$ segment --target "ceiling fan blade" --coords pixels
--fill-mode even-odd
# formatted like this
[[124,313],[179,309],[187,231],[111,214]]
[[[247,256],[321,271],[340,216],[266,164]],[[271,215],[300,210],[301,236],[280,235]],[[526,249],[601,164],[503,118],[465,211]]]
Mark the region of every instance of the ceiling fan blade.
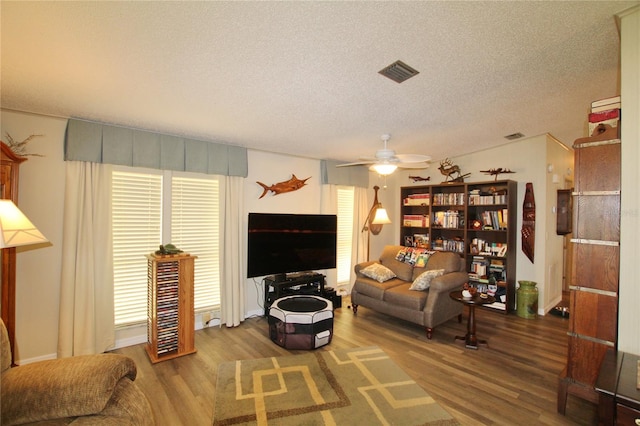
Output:
[[407,169],[424,169],[429,168],[429,164],[426,162],[412,162],[410,163],[399,163],[397,164],[398,168]]
[[372,164],[376,162],[376,160],[373,160],[369,161],[364,161],[348,163],[340,164],[336,165],[336,167],[345,167],[361,165],[367,165]]
[[414,163],[431,161],[431,157],[426,155],[412,154],[396,154],[396,158],[402,163]]
[[[390,135],[386,134],[381,136],[384,143],[384,148],[376,151],[375,158],[361,157],[361,161],[337,165],[337,167],[344,167],[362,165],[379,166],[390,165],[394,165],[401,168],[416,169],[424,169],[429,167],[430,156],[414,154],[396,154],[394,150],[388,148],[386,143],[390,140]],[[386,175],[385,171],[381,168],[378,172]]]

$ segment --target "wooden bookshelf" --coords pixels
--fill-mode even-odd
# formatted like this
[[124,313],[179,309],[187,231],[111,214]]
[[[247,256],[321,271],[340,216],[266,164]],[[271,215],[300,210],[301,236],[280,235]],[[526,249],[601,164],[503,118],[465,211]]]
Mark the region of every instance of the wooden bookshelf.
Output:
[[500,181],[448,183],[433,185],[401,187],[401,211],[402,221],[400,233],[400,244],[407,246],[421,246],[430,250],[454,251],[465,259],[470,283],[478,287],[488,286],[491,273],[495,276],[498,289],[497,302],[483,307],[505,313],[513,312],[516,307],[515,293],[516,257],[517,182],[510,180],[498,180]]
[[148,267],[148,307],[147,340],[146,350],[152,363],[170,359],[196,352],[194,341],[195,318],[193,285],[194,281],[194,262],[196,257],[185,253],[174,255],[159,255],[153,254],[147,255]]

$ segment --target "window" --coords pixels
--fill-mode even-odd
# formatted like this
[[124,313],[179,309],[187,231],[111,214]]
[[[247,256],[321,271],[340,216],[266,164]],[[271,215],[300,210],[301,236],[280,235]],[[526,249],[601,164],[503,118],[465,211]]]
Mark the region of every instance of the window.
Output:
[[219,214],[219,181],[215,179],[209,179],[178,177],[173,177],[172,181],[171,202],[171,242],[179,248],[189,253],[198,254],[195,262],[194,305],[195,311],[220,305],[219,234],[220,225]]
[[338,187],[337,190],[337,223],[338,227],[337,238],[337,284],[349,283],[351,272],[352,245],[353,239],[354,207],[354,187]]
[[115,322],[117,327],[143,322],[147,320],[147,263],[144,255],[157,250],[160,244],[170,242],[186,252],[197,255],[195,262],[194,302],[196,310],[218,307],[220,303],[219,284],[219,239],[220,181],[213,176],[154,171],[118,168],[112,174],[112,186]]

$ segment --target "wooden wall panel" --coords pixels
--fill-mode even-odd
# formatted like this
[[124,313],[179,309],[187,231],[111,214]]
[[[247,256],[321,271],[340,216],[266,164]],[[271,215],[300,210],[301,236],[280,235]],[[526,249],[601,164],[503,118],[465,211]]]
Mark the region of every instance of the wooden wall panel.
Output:
[[620,190],[621,144],[613,145],[604,143],[598,146],[596,142],[590,142],[595,145],[575,150],[575,171],[574,176],[575,187],[590,191],[605,191]]
[[573,243],[573,256],[571,285],[578,287],[586,287],[606,291],[617,292],[619,285],[619,272],[617,266],[620,260],[619,247],[615,246],[588,244],[579,244]]
[[569,331],[582,336],[586,336],[613,344],[616,340],[617,322],[617,297],[584,291],[576,291],[571,299],[570,312],[579,312],[583,314],[578,320],[570,315],[570,327]]

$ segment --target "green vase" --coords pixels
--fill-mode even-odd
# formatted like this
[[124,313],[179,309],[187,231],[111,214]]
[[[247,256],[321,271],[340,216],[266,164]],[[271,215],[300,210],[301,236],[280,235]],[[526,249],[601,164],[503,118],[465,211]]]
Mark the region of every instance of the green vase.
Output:
[[517,281],[520,285],[517,291],[517,315],[523,318],[532,319],[537,317],[538,303],[538,290],[536,287],[537,283],[532,281]]

